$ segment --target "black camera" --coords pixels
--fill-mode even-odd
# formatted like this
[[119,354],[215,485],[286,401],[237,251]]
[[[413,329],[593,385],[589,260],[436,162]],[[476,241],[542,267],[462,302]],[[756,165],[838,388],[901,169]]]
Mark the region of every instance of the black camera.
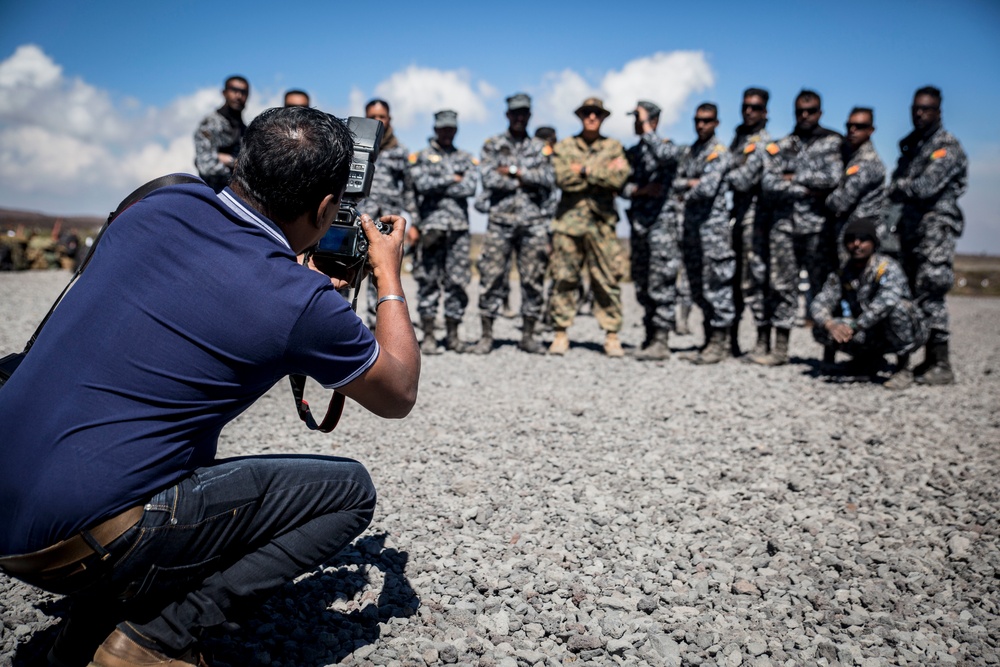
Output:
[[[336,219],[328,231],[313,250],[312,259],[318,269],[329,276],[347,281],[356,286],[363,274],[362,270],[367,260],[368,242],[360,223],[360,215],[356,208],[360,201],[369,196],[376,162],[379,152],[384,129],[381,121],[357,117],[350,117],[346,120],[354,138],[354,155],[347,184]],[[375,221],[376,227],[384,234],[392,233],[391,226]]]

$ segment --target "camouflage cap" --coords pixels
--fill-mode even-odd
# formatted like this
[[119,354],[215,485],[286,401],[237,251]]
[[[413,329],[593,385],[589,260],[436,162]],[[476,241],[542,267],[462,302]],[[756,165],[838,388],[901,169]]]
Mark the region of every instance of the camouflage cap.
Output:
[[594,109],[598,111],[599,115],[602,119],[605,118],[612,113],[604,107],[603,100],[596,97],[589,97],[578,107],[574,113],[579,117],[585,109]]
[[434,114],[434,129],[451,128],[458,128],[457,117],[457,112],[453,110],[442,110]]
[[513,111],[523,109],[531,109],[531,100],[530,96],[524,93],[515,93],[515,94],[506,98],[507,108],[508,111]]
[[[650,119],[656,118],[660,115],[661,111],[660,107],[651,101],[641,100],[636,104],[637,108],[640,107],[646,110]],[[637,115],[637,110],[629,111],[627,115]]]

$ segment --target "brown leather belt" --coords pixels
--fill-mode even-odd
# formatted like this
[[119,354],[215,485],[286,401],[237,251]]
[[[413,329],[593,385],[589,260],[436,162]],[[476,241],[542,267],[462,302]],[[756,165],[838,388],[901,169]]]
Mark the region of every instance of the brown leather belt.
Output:
[[67,571],[70,567],[78,564],[86,558],[95,554],[101,554],[103,559],[108,554],[102,549],[137,524],[142,517],[144,510],[144,505],[138,505],[99,524],[45,549],[31,553],[0,558],[0,570],[14,576],[45,580],[74,573],[78,568]]

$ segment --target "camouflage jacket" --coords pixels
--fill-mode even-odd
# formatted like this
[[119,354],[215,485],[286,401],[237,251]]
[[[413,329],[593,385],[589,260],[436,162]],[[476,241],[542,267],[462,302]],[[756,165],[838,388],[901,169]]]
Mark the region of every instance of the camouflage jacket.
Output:
[[761,183],[765,166],[768,158],[766,147],[772,139],[764,126],[756,131],[747,131],[741,124],[730,146],[732,157],[732,166],[724,179],[733,193],[733,216],[738,220],[742,221],[759,200],[761,191]]
[[[487,139],[482,148],[480,167],[485,197],[488,201],[489,223],[513,226],[547,224],[546,206],[555,188],[554,171],[545,150],[546,144],[543,140],[527,137],[517,140],[508,132]],[[518,170],[516,177],[497,173],[496,168],[516,166]]]
[[957,234],[962,234],[964,222],[957,200],[965,192],[967,185],[967,157],[956,138],[939,125],[927,133],[913,132],[900,142],[901,155],[892,175],[888,195],[892,201],[902,203],[904,207],[903,215],[921,217],[929,213],[936,213],[950,218]]
[[810,316],[818,327],[832,319],[854,320],[857,330],[867,330],[876,325],[889,315],[890,311],[900,303],[911,299],[907,278],[900,264],[889,256],[875,253],[859,274],[849,260],[838,271],[830,273],[821,291],[813,300],[810,307]]
[[[712,221],[729,220],[726,199],[727,186],[724,178],[731,164],[732,157],[725,145],[718,142],[714,134],[708,141],[695,143],[684,149],[673,184],[671,195],[674,206],[682,207],[685,221],[701,223]],[[698,186],[688,189],[688,180],[699,179]]]
[[[562,192],[551,231],[581,237],[596,224],[616,225],[618,214],[615,208],[615,197],[624,185],[631,171],[622,144],[613,138],[600,137],[591,144],[587,144],[580,134],[563,140],[557,144],[553,158],[556,183]],[[570,166],[575,163],[586,167],[585,175],[574,173]]]
[[417,220],[418,213],[415,190],[408,162],[409,151],[401,144],[392,141],[391,146],[381,150],[377,159],[369,197],[363,200],[358,207],[360,213],[367,214],[375,220],[384,215],[397,215],[404,211],[410,214],[413,221]]
[[[631,200],[629,216],[632,221],[643,220],[648,224],[654,221],[663,209],[671,188],[681,154],[685,148],[672,143],[669,139],[661,139],[654,131],[642,135],[639,143],[627,149],[626,155],[632,171],[622,191],[622,196]],[[636,189],[652,183],[658,183],[662,189],[659,196],[636,196]]]
[[202,120],[194,134],[195,156],[195,166],[200,176],[205,182],[218,191],[227,185],[231,176],[231,169],[219,161],[219,152],[237,156],[246,127],[242,120],[234,126],[227,117],[222,114],[221,109],[213,112]]
[[886,170],[872,143],[867,141],[852,153],[844,155],[845,168],[837,188],[826,198],[826,204],[830,211],[836,215],[839,223],[844,224],[851,220],[866,218],[878,220],[881,216],[885,201],[885,182]]
[[[420,220],[416,226],[421,230],[458,231],[469,229],[468,199],[475,194],[478,182],[477,173],[477,160],[470,154],[453,146],[449,149],[441,148],[433,138],[428,147],[409,156],[413,181],[417,195]],[[462,180],[455,182],[455,174],[463,174]]]
[[[818,126],[811,136],[803,138],[793,133],[776,142],[769,143],[765,149],[771,157],[766,164],[762,180],[762,192],[774,209],[776,223],[781,220],[790,220],[796,234],[818,233],[825,227],[828,213],[825,204],[826,197],[837,185],[843,172],[843,165],[841,153],[842,135]],[[786,174],[793,174],[794,178],[788,181],[782,177]]]

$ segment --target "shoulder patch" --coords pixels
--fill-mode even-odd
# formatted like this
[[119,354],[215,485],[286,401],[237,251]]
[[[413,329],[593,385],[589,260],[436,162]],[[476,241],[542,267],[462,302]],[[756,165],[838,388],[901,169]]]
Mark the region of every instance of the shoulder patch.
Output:
[[936,160],[944,157],[947,155],[947,151],[945,148],[941,148],[931,153],[931,159]]
[[551,145],[547,144],[542,148],[541,152],[544,156],[548,157],[552,155],[554,151]]
[[442,159],[440,155],[436,154],[429,154],[427,157],[428,161],[435,164],[441,161]]
[[713,161],[719,157],[719,155],[718,151],[714,151],[708,155],[706,159],[707,162]]
[[475,157],[472,157],[471,160],[474,165],[478,166],[479,164],[479,159]]
[[410,153],[407,159],[410,164],[416,164],[416,163],[418,159],[418,154],[416,153]]
[[766,147],[767,152],[772,155],[776,155],[780,150],[780,149],[777,143],[771,142]]
[[753,152],[756,148],[756,143],[749,143],[744,149],[744,154],[749,154]]
[[859,172],[860,168],[858,165],[852,165],[846,169],[845,173],[848,177],[849,176],[853,175]]

